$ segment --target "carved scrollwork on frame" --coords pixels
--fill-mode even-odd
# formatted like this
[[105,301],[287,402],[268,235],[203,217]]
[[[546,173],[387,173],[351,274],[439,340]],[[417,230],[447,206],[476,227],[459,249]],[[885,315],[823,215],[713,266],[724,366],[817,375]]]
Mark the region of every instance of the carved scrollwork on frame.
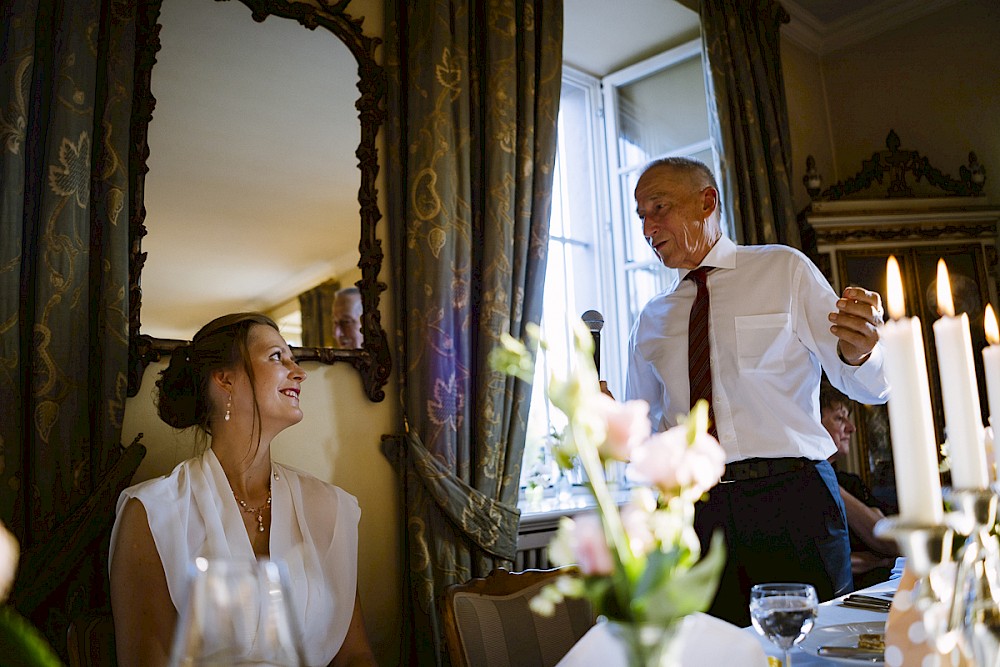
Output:
[[961,225],[945,224],[936,224],[881,226],[877,228],[868,228],[862,227],[852,228],[816,229],[816,242],[822,245],[839,245],[843,244],[908,240],[943,240],[952,239],[967,240],[976,238],[991,239],[995,237],[996,231],[995,224],[985,222],[980,224]]
[[[284,0],[239,0],[251,9],[253,21],[261,22],[271,16],[295,20],[309,30],[322,28],[331,32],[346,45],[357,61],[359,98],[356,103],[361,126],[360,142],[355,154],[361,174],[358,198],[360,213],[359,267],[363,276],[356,284],[360,291],[363,307],[361,322],[363,337],[363,348],[354,350],[308,347],[292,348],[298,360],[324,363],[347,362],[358,370],[366,393],[372,401],[383,401],[391,367],[389,347],[379,311],[380,294],[387,288],[378,278],[383,262],[383,252],[376,234],[376,225],[382,216],[377,203],[376,181],[379,170],[376,136],[384,120],[385,74],[373,55],[381,39],[363,35],[361,19],[352,17],[345,12],[349,0],[318,0],[309,4]],[[129,378],[128,396],[134,396],[138,391],[145,368],[151,362],[159,360],[185,341],[154,338],[141,333],[141,292],[140,278],[146,258],[141,242],[147,232],[145,224],[144,187],[149,155],[148,130],[156,102],[150,91],[151,74],[160,48],[159,25],[160,1],[140,2],[136,41],[135,80],[129,162],[130,193]]]
[[[867,193],[876,184],[886,186],[885,198],[906,198],[916,195],[906,176],[911,175],[915,181],[925,180],[930,187],[944,196],[979,196],[983,194],[986,172],[974,152],[969,152],[968,165],[960,167],[958,180],[949,176],[930,164],[929,160],[917,151],[901,149],[901,140],[894,130],[890,130],[886,140],[886,150],[874,152],[870,158],[862,161],[861,170],[851,177],[837,183],[822,191],[805,185],[813,201],[835,201],[850,198],[854,195]],[[807,159],[807,171],[815,168],[814,159],[810,155]]]

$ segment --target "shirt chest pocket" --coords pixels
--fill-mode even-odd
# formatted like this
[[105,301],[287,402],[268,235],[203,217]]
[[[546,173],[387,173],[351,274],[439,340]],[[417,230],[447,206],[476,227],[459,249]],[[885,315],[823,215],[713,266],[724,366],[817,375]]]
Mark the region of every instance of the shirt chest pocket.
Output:
[[741,372],[770,373],[781,373],[785,371],[785,353],[792,335],[790,314],[786,313],[735,317],[735,325],[739,368]]

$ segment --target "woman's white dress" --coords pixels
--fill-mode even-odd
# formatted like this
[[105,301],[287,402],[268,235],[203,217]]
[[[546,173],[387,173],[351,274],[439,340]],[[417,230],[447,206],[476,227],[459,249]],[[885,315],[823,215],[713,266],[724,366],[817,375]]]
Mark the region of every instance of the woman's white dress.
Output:
[[[307,665],[328,665],[342,645],[352,617],[357,586],[357,552],[360,509],[356,499],[344,490],[301,472],[272,461],[272,496],[269,553],[272,560],[285,562],[288,571],[296,621],[301,630]],[[122,509],[131,497],[142,501],[165,574],[171,599],[177,611],[183,608],[191,565],[197,556],[212,559],[253,559],[254,554],[241,513],[224,472],[214,452],[209,448],[204,454],[180,463],[170,474],[127,488],[120,496],[111,541],[109,564],[113,560]]]

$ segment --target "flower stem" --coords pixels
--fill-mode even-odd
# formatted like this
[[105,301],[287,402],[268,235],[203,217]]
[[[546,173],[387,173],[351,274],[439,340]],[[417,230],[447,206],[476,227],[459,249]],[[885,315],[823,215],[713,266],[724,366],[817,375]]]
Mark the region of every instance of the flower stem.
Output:
[[630,597],[628,572],[633,558],[617,506],[609,491],[604,475],[604,469],[596,446],[587,436],[577,437],[578,433],[575,420],[571,420],[571,426],[581,462],[588,476],[593,494],[597,502],[598,513],[601,516],[606,535],[612,546],[613,555],[619,566],[614,575],[621,581],[614,588],[622,610],[628,610]]

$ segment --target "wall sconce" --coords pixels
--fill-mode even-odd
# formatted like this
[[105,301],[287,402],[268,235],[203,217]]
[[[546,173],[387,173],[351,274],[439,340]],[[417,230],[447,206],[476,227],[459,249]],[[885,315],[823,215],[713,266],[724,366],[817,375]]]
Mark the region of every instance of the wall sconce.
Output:
[[816,169],[815,159],[812,155],[808,155],[806,162],[806,171],[802,180],[811,199],[816,199],[821,191],[822,181],[822,177]]
[[981,188],[985,181],[986,175],[986,170],[979,162],[975,152],[970,152],[968,159],[969,164],[968,165],[971,183],[980,187]]

